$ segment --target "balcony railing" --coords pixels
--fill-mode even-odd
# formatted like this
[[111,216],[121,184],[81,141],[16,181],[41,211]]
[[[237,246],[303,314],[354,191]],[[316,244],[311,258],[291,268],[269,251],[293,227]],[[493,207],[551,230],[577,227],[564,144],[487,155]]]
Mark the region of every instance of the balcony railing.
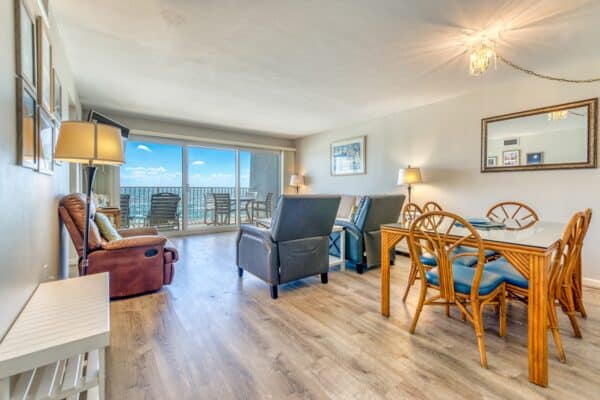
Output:
[[[135,227],[154,225],[149,221],[151,200],[153,194],[164,193],[171,193],[177,195],[180,199],[177,212],[178,217],[178,221],[171,221],[171,226],[161,227],[164,229],[180,229],[183,225],[183,214],[182,210],[183,194],[183,187],[148,187],[126,186],[120,188],[121,194],[129,194],[129,205],[121,204],[122,213],[127,214],[127,209],[129,210],[128,215],[122,215],[122,222],[124,226]],[[228,193],[233,201],[236,196],[236,187],[189,187],[188,196],[188,201],[187,222],[188,226],[197,226],[214,223],[213,216],[210,210],[205,217],[206,206],[205,201],[207,194],[216,193]],[[242,222],[248,222],[250,216],[246,210],[244,204],[241,204],[240,215]],[[228,223],[232,225],[236,224],[235,215],[235,202],[232,202],[231,209],[231,215]],[[251,194],[248,187],[240,187],[240,198],[248,198]],[[217,221],[217,225],[227,225],[222,221]]]

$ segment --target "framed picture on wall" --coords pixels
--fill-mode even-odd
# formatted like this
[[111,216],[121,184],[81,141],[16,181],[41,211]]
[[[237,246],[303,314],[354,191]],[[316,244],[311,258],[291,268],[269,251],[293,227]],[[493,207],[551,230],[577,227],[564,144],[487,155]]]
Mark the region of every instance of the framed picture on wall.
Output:
[[487,163],[486,161],[487,167],[496,167],[497,165],[497,161],[498,157],[496,156],[488,156],[487,159]]
[[16,0],[15,5],[15,27],[16,63],[17,73],[30,87],[35,93],[37,82],[37,75],[36,77],[37,68],[36,64],[37,58],[37,49],[36,26],[34,17],[22,0]]
[[503,166],[516,166],[520,165],[520,150],[510,150],[508,151],[504,151],[503,154]]
[[24,82],[22,78],[17,78],[17,100],[18,148],[19,164],[24,167],[33,169],[37,169],[38,165],[37,138],[37,102],[35,94],[32,91]]
[[52,94],[52,50],[48,34],[48,30],[42,17],[37,17],[37,24],[38,62],[38,103],[49,112],[52,112],[53,101]]
[[55,68],[53,70],[53,106],[52,110],[56,120],[61,122],[62,118],[62,89],[60,81]]
[[38,107],[38,125],[39,129],[38,138],[38,152],[39,156],[38,167],[39,172],[47,174],[52,174],[54,169],[54,161],[53,157],[55,129],[54,123],[49,113],[43,107]]
[[366,174],[366,170],[365,166],[366,162],[365,152],[366,136],[362,136],[332,143],[330,150],[330,161],[331,175],[335,176],[344,175]]
[[527,153],[526,156],[526,164],[529,165],[543,164],[544,162],[543,152],[535,152],[531,153]]

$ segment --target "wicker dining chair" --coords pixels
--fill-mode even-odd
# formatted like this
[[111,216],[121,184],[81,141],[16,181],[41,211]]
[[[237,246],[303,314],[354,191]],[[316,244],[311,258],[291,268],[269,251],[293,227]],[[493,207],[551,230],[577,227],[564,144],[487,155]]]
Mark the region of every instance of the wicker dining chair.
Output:
[[401,220],[402,224],[406,225],[413,222],[417,217],[423,214],[423,210],[415,203],[409,203],[404,206],[401,215]]
[[443,210],[441,206],[437,203],[433,201],[429,201],[425,203],[422,208],[423,213],[426,213],[434,211],[441,211]]
[[528,205],[514,201],[505,201],[496,204],[489,209],[486,215],[492,221],[506,224],[506,230],[523,230],[533,225],[540,220],[537,213]]
[[591,222],[592,216],[592,210],[588,208],[584,212],[585,217],[585,221],[583,229],[583,233],[581,236],[581,244],[579,248],[578,262],[575,270],[573,282],[573,295],[577,311],[579,312],[584,319],[587,318],[587,313],[584,306],[583,301],[582,273],[582,256],[583,242],[586,236]]
[[[558,318],[556,310],[558,304],[567,315],[571,323],[575,337],[582,338],[576,316],[576,305],[574,297],[574,288],[573,284],[580,257],[581,247],[586,231],[586,214],[582,212],[576,212],[567,225],[559,242],[559,246],[552,260],[548,284],[549,305],[548,309],[549,327],[552,333],[560,361],[565,362],[566,358],[558,327]],[[503,276],[506,282],[507,292],[515,299],[528,303],[528,281],[510,262],[510,255],[508,259],[504,258],[486,264],[485,270]]]
[[[481,365],[487,369],[487,359],[484,340],[483,309],[485,305],[493,305],[499,309],[499,335],[504,337],[506,330],[506,311],[505,282],[502,276],[484,270],[485,258],[482,239],[477,231],[464,219],[457,215],[442,211],[435,211],[421,215],[415,220],[409,229],[409,243],[413,257],[419,269],[421,284],[419,299],[410,330],[411,335],[415,332],[420,313],[425,305],[441,305],[446,307],[446,315],[449,316],[450,305],[456,306],[464,316],[473,324],[477,339]],[[424,251],[432,253],[436,260],[437,266],[431,269],[422,263],[420,256]],[[477,256],[477,265],[472,268],[455,262],[458,259],[466,256]],[[471,253],[458,253],[453,251],[466,242],[477,252]],[[427,298],[428,290],[434,290],[439,293]],[[460,229],[456,223],[465,227]],[[436,229],[430,229],[431,225]]]
[[[419,216],[423,214],[423,210],[415,203],[407,203],[403,209],[401,216],[401,223],[405,226],[412,224]],[[417,278],[418,272],[418,267],[411,256],[411,264],[408,278],[408,282],[403,296],[402,301],[405,302],[411,288]],[[409,256],[410,254],[410,247],[409,249]]]
[[229,193],[212,193],[213,201],[214,205],[213,216],[213,223],[220,225],[229,225],[231,222],[231,197]]

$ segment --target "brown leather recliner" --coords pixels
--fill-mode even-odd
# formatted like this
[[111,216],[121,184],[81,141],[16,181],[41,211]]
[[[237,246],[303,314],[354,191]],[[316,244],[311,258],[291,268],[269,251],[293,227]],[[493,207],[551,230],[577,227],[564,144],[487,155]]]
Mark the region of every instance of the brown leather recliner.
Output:
[[[124,229],[119,231],[122,239],[107,241],[102,237],[94,220],[95,208],[93,202],[90,210],[89,257],[88,274],[110,272],[110,298],[129,296],[158,290],[164,285],[170,284],[174,275],[174,264],[178,259],[178,253],[176,249],[164,236],[160,236],[155,228]],[[61,198],[59,209],[59,215],[68,231],[79,256],[79,270],[81,274],[81,264],[83,252],[83,234],[85,223],[86,194],[74,193]]]

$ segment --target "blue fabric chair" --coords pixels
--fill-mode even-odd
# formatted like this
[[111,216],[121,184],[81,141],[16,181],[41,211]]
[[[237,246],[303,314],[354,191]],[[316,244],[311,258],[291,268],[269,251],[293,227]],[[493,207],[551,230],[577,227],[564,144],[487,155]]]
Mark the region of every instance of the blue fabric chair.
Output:
[[[336,219],[336,225],[344,226],[346,266],[352,268],[356,268],[358,273],[362,273],[368,268],[379,266],[381,262],[381,239],[380,226],[383,224],[396,223],[399,218],[405,198],[405,195],[382,195],[380,196],[365,196],[360,200],[354,217],[351,221]],[[335,245],[339,238],[340,233],[331,233],[330,238],[330,254],[339,258],[340,252],[339,247]],[[390,253],[390,260],[393,261],[396,252],[391,248]]]

